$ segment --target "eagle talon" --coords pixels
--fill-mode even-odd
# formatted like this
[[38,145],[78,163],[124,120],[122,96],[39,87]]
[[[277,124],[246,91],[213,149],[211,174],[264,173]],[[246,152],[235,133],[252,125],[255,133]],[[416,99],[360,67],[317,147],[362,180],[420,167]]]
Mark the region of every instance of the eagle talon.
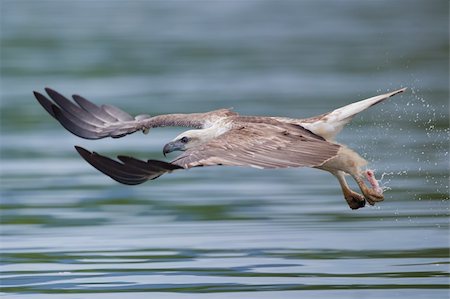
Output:
[[383,201],[384,200],[383,191],[375,177],[374,171],[369,169],[365,171],[365,175],[372,188],[365,188],[364,193],[365,197],[369,204],[373,206],[377,202]]
[[365,171],[365,175],[373,190],[377,193],[382,195],[383,191],[383,190],[379,185],[378,179],[377,181],[373,170],[368,169],[368,170]]
[[368,203],[373,206],[375,203],[380,202],[384,200],[384,198],[383,194],[377,192],[376,190],[372,189],[367,189],[365,193],[365,197]]
[[345,199],[352,210],[355,210],[364,207],[366,202],[365,197],[358,193],[353,191],[351,191],[351,192],[345,195]]

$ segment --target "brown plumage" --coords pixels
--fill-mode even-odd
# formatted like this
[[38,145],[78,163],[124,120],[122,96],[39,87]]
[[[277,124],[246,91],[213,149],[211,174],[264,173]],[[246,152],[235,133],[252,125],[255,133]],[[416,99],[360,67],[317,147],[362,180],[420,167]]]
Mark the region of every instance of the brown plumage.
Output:
[[203,144],[187,150],[171,163],[187,168],[199,166],[226,165],[243,166],[249,166],[257,168],[264,168],[309,167],[319,166],[332,157],[336,155],[340,146],[329,142],[298,125],[282,123],[269,118],[258,118],[259,122],[248,122],[245,117],[232,117],[233,128],[219,136]]
[[[170,163],[156,160],[144,161],[125,156],[118,156],[119,162],[77,146],[76,150],[89,163],[97,169],[120,183],[131,185],[139,184],[175,170],[203,166],[224,165],[263,168],[313,167],[328,171],[337,177],[347,202],[353,210],[365,205],[366,200],[371,204],[384,199],[371,171],[364,172],[360,169],[367,162],[353,151],[333,141],[334,137],[354,115],[398,93],[403,92],[405,88],[348,105],[325,114],[307,119],[296,119],[279,117],[241,116],[227,108],[204,113],[178,114],[171,114],[155,116],[141,115],[134,117],[116,107],[108,105],[98,106],[78,95],[73,96],[74,103],[52,89],[46,88],[49,98],[38,92],[34,92],[36,98],[49,114],[61,123],[67,130],[80,137],[87,139],[98,139],[107,137],[118,138],[139,131],[146,133],[152,128],[168,126],[179,126],[195,128],[181,134],[164,146],[164,154],[177,150],[184,152]],[[350,189],[345,180],[344,174],[350,174],[358,184],[363,194],[358,194]],[[365,175],[372,187],[367,187],[364,182]]]

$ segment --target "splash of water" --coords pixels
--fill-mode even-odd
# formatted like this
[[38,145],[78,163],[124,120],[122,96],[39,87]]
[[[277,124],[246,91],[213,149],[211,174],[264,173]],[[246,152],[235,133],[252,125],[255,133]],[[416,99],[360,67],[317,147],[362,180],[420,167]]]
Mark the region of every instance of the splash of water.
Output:
[[[406,191],[411,199],[422,200],[435,200],[437,197],[448,203],[449,197],[449,150],[450,134],[448,108],[448,99],[439,99],[440,93],[422,92],[414,86],[408,91],[396,98],[389,101],[378,108],[383,117],[373,117],[377,114],[363,114],[355,121],[366,123],[363,127],[360,124],[349,128],[355,132],[351,137],[360,136],[355,149],[373,165],[377,165],[379,172],[382,173],[379,183],[383,191],[398,189],[397,186],[404,185],[400,180],[418,180],[417,187]],[[374,152],[374,148],[380,149]],[[399,161],[405,161],[401,165]],[[367,138],[368,134],[371,138]]]

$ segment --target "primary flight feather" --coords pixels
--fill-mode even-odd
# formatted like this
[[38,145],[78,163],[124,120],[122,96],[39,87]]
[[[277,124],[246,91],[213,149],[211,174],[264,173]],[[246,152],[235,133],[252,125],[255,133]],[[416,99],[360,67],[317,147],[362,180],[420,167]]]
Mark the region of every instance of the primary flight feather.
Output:
[[[70,132],[84,139],[99,139],[107,137],[118,138],[139,131],[146,133],[153,128],[169,126],[178,126],[194,128],[177,136],[163,148],[164,155],[174,151],[184,152],[171,162],[152,160],[144,161],[126,156],[119,156],[117,161],[77,146],[75,148],[82,157],[95,168],[119,182],[128,185],[136,185],[176,170],[202,166],[224,165],[245,166],[260,168],[312,167],[328,171],[337,177],[348,205],[354,210],[364,206],[366,201],[372,205],[384,198],[372,171],[361,169],[367,162],[354,151],[340,144],[334,142],[334,138],[351,119],[358,113],[396,94],[403,92],[404,88],[357,102],[318,116],[305,119],[297,119],[281,117],[249,116],[242,116],[228,109],[222,109],[204,113],[170,114],[154,116],[140,115],[133,117],[124,111],[114,106],[106,105],[99,106],[78,95],[73,95],[73,102],[51,88],[45,88],[48,97],[38,92],[34,92],[35,97],[45,110]],[[346,173],[353,177],[361,190],[362,195],[350,189],[345,179]],[[365,184],[364,178],[370,183],[370,187]]]

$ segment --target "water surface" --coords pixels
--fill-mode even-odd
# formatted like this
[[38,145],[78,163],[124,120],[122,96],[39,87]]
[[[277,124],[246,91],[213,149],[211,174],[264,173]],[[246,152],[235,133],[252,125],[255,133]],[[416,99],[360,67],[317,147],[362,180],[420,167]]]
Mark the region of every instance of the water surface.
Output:
[[[195,1],[88,1],[3,1],[1,9],[1,225],[1,293],[9,298],[121,298],[129,293],[134,298],[299,298],[447,298],[449,278],[448,113],[448,3],[444,1],[365,1],[221,1],[217,2]],[[161,147],[184,129],[176,128],[156,129],[144,137],[140,132],[122,139],[91,141],[78,139],[61,128],[32,98],[32,90],[42,91],[46,85],[67,94],[78,93],[97,103],[114,104],[133,114],[190,112],[232,107],[241,114],[312,116],[375,94],[407,86],[408,92],[371,109],[356,118],[338,138],[369,160],[387,190],[384,203],[351,212],[343,199],[336,179],[327,173],[312,169],[260,170],[227,167],[205,168],[175,173],[136,187],[121,186],[85,163],[72,148],[74,144],[111,156],[125,154],[144,159],[163,159]]]

